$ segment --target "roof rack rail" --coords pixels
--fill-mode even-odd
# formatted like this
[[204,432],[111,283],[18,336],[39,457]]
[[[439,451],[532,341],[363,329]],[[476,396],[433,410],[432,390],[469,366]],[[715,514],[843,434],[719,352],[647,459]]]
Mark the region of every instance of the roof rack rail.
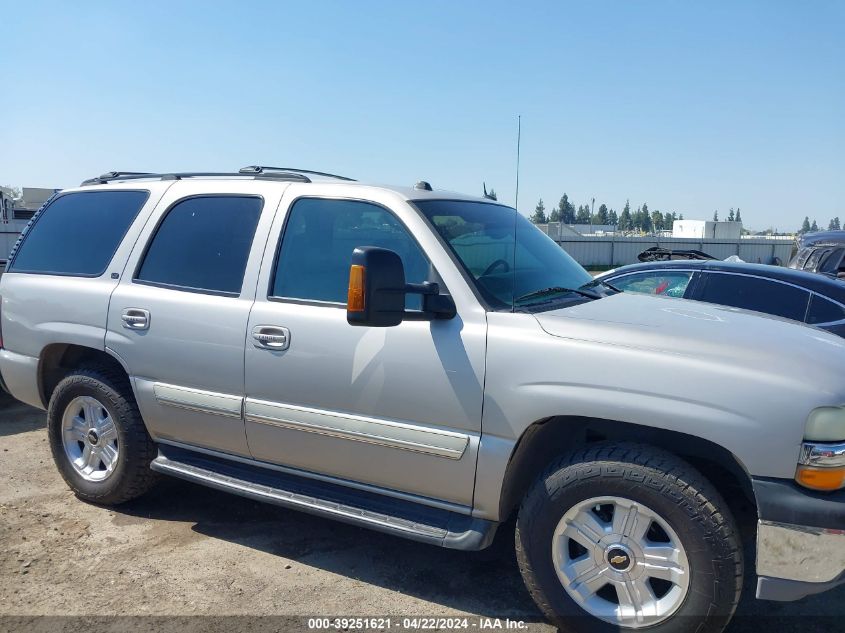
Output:
[[267,172],[283,172],[314,175],[328,177],[356,183],[356,179],[329,173],[305,169],[293,168],[252,165],[244,167],[238,171],[242,174],[263,174]]
[[151,179],[166,180],[180,180],[185,178],[202,177],[252,177],[258,179],[272,179],[308,183],[312,181],[302,173],[290,171],[273,171],[266,173],[262,171],[254,172],[248,172],[240,171],[235,173],[225,172],[185,172],[163,173],[133,172],[124,172],[112,171],[82,182],[81,186],[100,184],[116,181]]
[[154,174],[147,172],[109,171],[97,177],[85,180],[82,185],[100,182],[106,182],[128,176],[131,177],[146,177],[154,175]]

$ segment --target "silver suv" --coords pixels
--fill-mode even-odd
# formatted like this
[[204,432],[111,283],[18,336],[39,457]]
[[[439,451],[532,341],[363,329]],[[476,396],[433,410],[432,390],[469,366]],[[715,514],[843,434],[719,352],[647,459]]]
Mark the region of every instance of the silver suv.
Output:
[[515,514],[517,561],[533,598],[552,622],[571,631],[650,627],[650,631],[720,631],[735,612],[745,573],[757,573],[757,597],[789,601],[845,582],[845,341],[819,329],[735,309],[660,297],[620,293],[592,282],[589,274],[516,211],[495,201],[433,191],[425,182],[410,188],[370,186],[327,174],[253,166],[234,174],[106,174],[48,200],[23,235],[2,278],[0,374],[12,396],[47,411],[50,443],[58,470],[80,499],[119,505],[146,492],[159,472],[257,499],[449,548],[476,550],[490,545],[497,527]]

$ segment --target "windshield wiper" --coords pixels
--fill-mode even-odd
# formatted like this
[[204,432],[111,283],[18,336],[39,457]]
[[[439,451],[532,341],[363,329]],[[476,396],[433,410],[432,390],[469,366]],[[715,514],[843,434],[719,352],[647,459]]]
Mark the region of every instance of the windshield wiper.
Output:
[[515,299],[514,304],[527,299],[553,294],[564,293],[573,293],[592,299],[600,299],[604,297],[599,293],[594,291],[582,289],[574,289],[558,286],[552,286],[527,293]]
[[610,283],[606,281],[601,279],[597,279],[596,282],[618,293],[622,292],[623,291]]

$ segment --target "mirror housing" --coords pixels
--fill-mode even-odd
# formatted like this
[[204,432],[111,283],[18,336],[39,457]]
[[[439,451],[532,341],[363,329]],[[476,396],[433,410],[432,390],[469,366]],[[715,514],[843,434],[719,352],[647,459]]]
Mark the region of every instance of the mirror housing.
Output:
[[[406,284],[403,261],[396,252],[383,248],[366,246],[355,248],[352,254],[349,282],[347,308],[347,321],[351,326],[390,327],[398,325],[405,320],[431,320],[455,317],[456,311],[454,302],[449,295],[440,295],[438,283]],[[405,310],[406,294],[423,294],[423,311],[419,312]]]

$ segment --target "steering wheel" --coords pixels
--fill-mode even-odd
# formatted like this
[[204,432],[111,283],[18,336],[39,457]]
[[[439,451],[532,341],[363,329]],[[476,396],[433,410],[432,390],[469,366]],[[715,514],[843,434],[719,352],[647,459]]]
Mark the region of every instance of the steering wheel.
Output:
[[495,269],[499,267],[503,268],[502,272],[506,272],[510,271],[510,267],[509,263],[505,260],[501,259],[497,259],[488,266],[482,274],[481,277],[487,276],[492,273]]

